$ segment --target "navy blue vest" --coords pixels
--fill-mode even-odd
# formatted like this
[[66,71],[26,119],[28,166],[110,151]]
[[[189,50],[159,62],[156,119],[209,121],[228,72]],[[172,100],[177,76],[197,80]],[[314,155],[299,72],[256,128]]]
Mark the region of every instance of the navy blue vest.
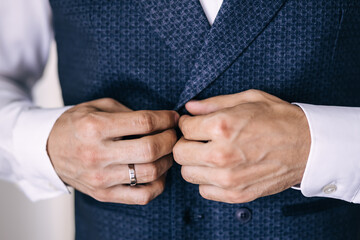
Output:
[[[59,59],[59,72],[65,105],[74,104],[104,97],[111,97],[133,109],[174,109],[184,114],[184,103],[193,98],[202,99],[222,94],[234,93],[253,88],[262,90],[291,102],[295,101],[316,104],[360,106],[360,4],[358,0],[225,0],[214,24],[211,28],[198,0],[51,0]],[[137,206],[99,202],[88,196],[76,191],[76,239],[124,239],[128,240],[149,239],[272,239],[356,239],[360,226],[360,206],[337,200],[318,198],[306,198],[298,191],[290,189],[278,194],[258,199],[249,203],[234,205],[206,200],[200,197],[197,186],[187,183],[180,177],[179,166],[175,165],[169,172],[165,192],[146,206]]]

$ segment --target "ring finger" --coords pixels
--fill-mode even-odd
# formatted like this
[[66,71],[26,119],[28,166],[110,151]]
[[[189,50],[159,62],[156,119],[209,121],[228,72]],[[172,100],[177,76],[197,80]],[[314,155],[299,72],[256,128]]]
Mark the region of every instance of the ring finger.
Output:
[[[152,163],[136,164],[134,165],[136,178],[138,184],[147,183],[152,182],[156,180],[161,176],[171,167],[173,163],[173,159],[172,154],[170,154],[159,159]],[[105,188],[106,188],[121,184],[130,184],[129,168],[127,164],[121,165],[115,164],[117,165],[110,165],[105,168],[103,176],[104,177],[103,182]]]

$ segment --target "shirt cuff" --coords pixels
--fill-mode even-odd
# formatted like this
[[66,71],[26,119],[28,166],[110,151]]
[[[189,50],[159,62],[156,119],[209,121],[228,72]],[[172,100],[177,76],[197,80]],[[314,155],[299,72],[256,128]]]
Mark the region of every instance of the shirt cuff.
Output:
[[48,137],[52,128],[58,117],[70,107],[63,107],[65,108],[50,109],[32,108],[22,111],[19,116],[13,132],[13,145],[15,157],[18,165],[22,167],[18,181],[18,185],[28,198],[34,201],[51,198],[69,192],[67,188],[55,172],[46,149]]
[[344,200],[350,202],[360,203],[360,194],[359,194],[360,180],[360,108],[352,107],[345,107],[323,106],[298,103],[294,103],[302,108],[307,118],[311,135],[311,147],[308,160],[301,184],[301,191],[304,196],[310,197],[314,196],[335,198]]

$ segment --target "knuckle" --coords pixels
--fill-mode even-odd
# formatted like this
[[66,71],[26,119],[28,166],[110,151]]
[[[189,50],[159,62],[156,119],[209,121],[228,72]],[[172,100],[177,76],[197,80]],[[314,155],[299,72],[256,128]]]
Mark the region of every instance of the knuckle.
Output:
[[156,159],[159,149],[159,148],[158,144],[154,141],[150,139],[149,139],[144,142],[143,153],[143,157],[145,161],[154,161]]
[[144,174],[143,172],[144,177],[143,177],[145,182],[151,182],[157,179],[159,174],[159,171],[156,165],[154,164],[150,164],[149,167],[148,167],[144,169]]
[[112,107],[110,106],[115,106],[117,105],[117,101],[111,98],[103,98],[99,100],[102,104]]
[[152,199],[152,195],[150,191],[144,191],[136,200],[136,204],[141,205],[147,205]]
[[179,118],[178,125],[181,130],[182,132],[183,130],[184,126],[185,128],[187,116],[185,115],[184,115]]
[[95,116],[97,114],[93,113],[89,113],[85,116],[81,118],[83,119],[80,120],[78,125],[77,128],[79,130],[79,134],[84,137],[87,138],[99,138],[101,135],[100,127],[100,123],[99,119]]
[[231,125],[229,124],[229,120],[227,116],[223,113],[219,113],[216,118],[212,130],[213,130],[213,134],[216,136],[227,139],[231,136]]
[[226,151],[222,149],[213,152],[212,157],[211,159],[213,164],[217,167],[222,168],[228,167],[231,162],[232,155],[233,153]]
[[189,124],[187,124],[187,120],[186,119],[188,118],[181,117],[179,121],[179,127],[184,137],[187,138],[190,132],[189,130],[190,128],[189,129]]
[[152,114],[148,112],[142,112],[139,116],[137,120],[138,121],[138,125],[142,127],[143,128],[145,132],[150,133],[154,131],[155,127],[155,123],[154,118]]
[[244,92],[246,98],[251,101],[254,101],[262,99],[263,95],[261,91],[259,91],[261,90],[251,89]]

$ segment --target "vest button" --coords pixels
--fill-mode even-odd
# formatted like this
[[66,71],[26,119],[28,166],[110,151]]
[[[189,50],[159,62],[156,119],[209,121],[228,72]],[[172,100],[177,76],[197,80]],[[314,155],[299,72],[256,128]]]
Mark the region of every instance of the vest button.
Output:
[[240,208],[237,210],[235,215],[237,220],[242,224],[244,224],[250,221],[252,217],[252,215],[251,211],[247,208],[243,207],[244,208]]

